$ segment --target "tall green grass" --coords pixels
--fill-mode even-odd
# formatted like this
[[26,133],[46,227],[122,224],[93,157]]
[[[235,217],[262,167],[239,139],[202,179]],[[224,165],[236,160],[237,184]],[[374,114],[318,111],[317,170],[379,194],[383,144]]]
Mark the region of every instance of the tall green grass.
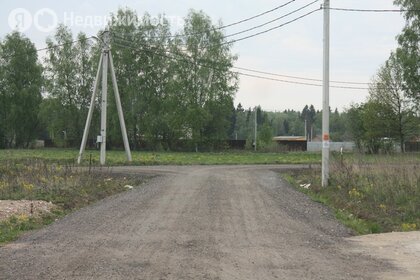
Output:
[[338,218],[360,233],[367,233],[416,230],[420,230],[420,158],[415,154],[413,155],[391,156],[353,156],[347,159],[338,157],[333,158],[330,168],[330,185],[326,188],[321,188],[320,170],[292,171],[289,175],[289,181],[296,186],[301,189],[300,184],[311,184],[310,190],[304,190],[316,200],[320,200],[335,209]]

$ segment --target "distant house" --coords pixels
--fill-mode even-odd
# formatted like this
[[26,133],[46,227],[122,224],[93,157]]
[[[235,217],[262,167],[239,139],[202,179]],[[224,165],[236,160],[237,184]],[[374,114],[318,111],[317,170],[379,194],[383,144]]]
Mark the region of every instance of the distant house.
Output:
[[307,149],[307,141],[306,137],[302,136],[277,136],[272,138],[272,140],[278,143],[278,145],[282,146],[287,151],[306,151]]
[[415,136],[417,137],[412,137],[409,141],[405,142],[405,151],[408,152],[420,152],[420,136]]

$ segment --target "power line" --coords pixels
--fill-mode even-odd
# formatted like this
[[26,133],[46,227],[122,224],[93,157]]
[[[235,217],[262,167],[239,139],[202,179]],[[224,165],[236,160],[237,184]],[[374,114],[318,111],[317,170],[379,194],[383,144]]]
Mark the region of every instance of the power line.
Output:
[[[275,78],[266,77],[252,74],[249,74],[237,71],[229,71],[229,72],[243,76],[273,81],[300,85],[311,86],[322,87],[322,84],[311,83],[305,82],[292,81]],[[139,51],[143,51],[157,55],[163,57],[192,64],[191,57],[186,56],[178,57],[171,56],[163,53],[146,49],[139,49],[130,45],[125,44],[117,43],[118,46],[128,48]],[[368,88],[362,87],[338,86],[330,86],[330,88],[348,89],[357,90],[368,90]],[[209,62],[204,63],[199,61],[198,64],[203,67],[211,69],[217,71],[222,71],[222,69],[211,66],[207,63]]]
[[[322,82],[322,79],[308,78],[309,77],[296,76],[286,75],[269,72],[258,70],[247,68],[234,66],[233,68],[246,71],[263,74],[267,75],[274,76],[289,78],[303,80],[309,81],[313,81]],[[369,85],[369,83],[360,82],[342,81],[334,80],[336,81],[332,80],[329,82],[340,84],[345,84],[364,85]]]
[[[253,16],[234,22],[229,24],[216,27],[213,28],[213,30],[219,30],[234,26],[257,18],[262,16],[273,12],[287,6],[292,3],[296,1],[297,0],[291,0],[281,5],[275,7],[269,10],[265,11]],[[165,37],[167,38],[174,38],[191,36],[203,34],[204,33],[209,31],[207,29],[206,31],[190,33],[188,34],[179,34],[169,35]],[[155,36],[151,36],[147,38],[160,38],[156,36]]]
[[276,7],[272,9],[261,13],[256,15],[239,21],[229,24],[219,27],[216,29],[221,29],[229,27],[246,22],[272,12],[279,9],[284,7],[294,2],[296,0],[292,0],[286,3]]
[[[249,74],[237,71],[229,71],[232,73],[244,76],[267,80],[281,82],[286,83],[303,85],[321,87],[321,84],[293,81],[286,80],[261,76],[252,74]],[[134,50],[140,51],[144,51],[168,58],[186,62],[188,63],[192,63],[190,56],[188,59],[184,56],[180,58],[175,57],[145,49],[141,49],[135,48],[130,45],[115,42],[118,46],[123,47],[127,47]],[[259,73],[265,74],[269,75],[280,76],[305,80],[318,81],[322,80],[292,76],[283,75],[262,71],[247,68],[239,67],[232,67],[232,68]],[[84,41],[95,38],[94,36],[89,37],[51,46],[34,50],[36,52],[54,49],[60,47],[67,45],[76,43],[82,41]],[[363,90],[367,90],[368,88],[357,87],[337,86],[331,86],[331,88],[352,89]],[[213,66],[199,62],[201,66],[217,71],[222,71],[222,70]],[[338,81],[334,81],[338,83],[357,84],[364,84],[362,83],[350,82]],[[24,54],[19,54],[15,56],[23,55]],[[128,41],[124,39],[125,42],[129,42]],[[134,43],[133,41],[129,43]]]
[[[257,75],[252,74],[248,74],[240,72],[233,72],[240,75],[245,76],[262,79],[280,82],[286,83],[303,85],[310,86],[322,87],[322,84],[309,83],[303,82],[292,81],[279,79],[275,78],[265,77]],[[348,89],[357,90],[367,90],[370,88],[360,87],[340,86],[330,86],[330,88]]]
[[[219,39],[222,39],[234,36],[251,31],[257,29],[284,18],[300,11],[312,5],[319,1],[317,0],[312,2],[301,7],[286,14],[264,23],[238,32],[226,35],[225,35]],[[220,45],[228,44],[240,41],[260,35],[282,27],[292,23],[309,15],[321,9],[317,9],[289,21],[260,32],[247,36],[242,38],[234,39],[230,41],[222,43]],[[181,34],[166,36],[163,38],[185,37],[203,34],[206,32],[211,31],[209,30],[201,32],[186,34]],[[215,28],[215,30],[223,28],[231,25]],[[161,38],[157,36],[147,37],[150,38]],[[125,40],[125,38],[119,37],[119,39]],[[199,49],[207,48],[208,47],[203,47]],[[118,36],[113,33],[113,36]]]
[[[419,12],[420,10],[413,10],[395,9],[364,9],[346,8],[336,8],[330,7],[329,10],[341,11],[354,12],[367,12],[386,13],[392,13],[411,12]],[[324,7],[323,9],[325,9]]]
[[265,30],[260,32],[249,35],[244,37],[219,44],[220,45],[230,44],[248,39],[254,37],[267,33],[285,26],[297,21],[310,15],[321,10],[322,9],[316,9],[309,12],[294,19],[284,23]]
[[[297,79],[309,81],[322,82],[322,80],[320,79],[311,78],[279,74],[275,73],[252,69],[248,68],[233,66],[228,66],[230,67],[241,70],[267,75],[280,77]],[[342,84],[365,85],[369,85],[369,83],[356,82],[348,81],[339,81],[335,80],[331,83]],[[300,84],[304,85],[321,86],[321,85],[295,81],[288,81],[277,79],[273,79],[267,78],[267,79],[280,81],[285,82]],[[356,87],[333,86],[331,87],[341,88],[364,89],[368,88]],[[133,42],[125,39],[120,39],[123,41],[126,43],[132,44],[136,42]],[[244,73],[241,75],[252,77],[257,77],[257,75],[253,75]],[[201,60],[205,63],[213,63],[213,61],[209,61]],[[116,43],[120,46],[125,47],[126,45]],[[142,46],[147,48],[147,46],[143,44],[139,44]],[[168,58],[175,58],[169,56],[164,54]],[[136,51],[141,49],[134,48]],[[118,40],[120,38],[114,35]],[[185,55],[181,58],[185,59]],[[177,55],[179,54],[169,53],[172,54]],[[152,52],[156,54],[158,52]],[[190,59],[192,57],[187,57]],[[150,50],[147,52],[151,52]],[[162,52],[159,53],[162,54]],[[242,72],[237,72],[240,73]],[[263,77],[258,77],[261,78]]]
[[301,7],[286,14],[264,23],[250,28],[245,30],[240,31],[235,33],[229,34],[224,36],[224,38],[226,38],[241,34],[255,29],[260,28],[269,24],[277,21],[291,15],[304,9],[318,2],[318,0],[316,0],[312,2]]
[[[273,12],[287,6],[292,3],[296,1],[297,0],[292,0],[280,5],[275,7],[271,9],[258,14],[241,20],[225,25],[223,25],[218,27],[214,27],[214,30],[219,30],[234,26],[257,18],[262,16]],[[196,33],[184,34],[178,34],[167,36],[169,38],[174,38],[190,36],[202,34],[205,32],[194,32]],[[153,38],[155,37],[150,37]]]
[[[321,82],[323,80],[319,79],[309,78],[294,76],[277,74],[263,71],[240,67],[231,67],[236,69],[243,70],[256,73],[264,74],[274,76],[289,78],[304,80]],[[253,35],[223,43],[217,45],[224,45],[222,44],[232,43],[236,41],[247,39],[267,32],[284,26],[291,23],[316,11],[318,11],[318,9],[317,9],[313,11],[280,25],[264,31]],[[369,83],[356,82],[344,81],[331,81],[331,82],[339,84],[345,84],[364,85],[368,85]],[[128,43],[135,43],[135,42],[128,40],[118,36],[119,35],[112,34],[114,38],[124,41]],[[309,6],[313,4],[318,1],[319,0],[317,0],[306,5],[297,10],[296,11],[300,10]],[[143,46],[148,47],[144,45],[143,43]]]
[[[240,38],[216,44],[210,44],[204,47],[198,48],[201,49],[206,49],[213,46],[219,46],[226,45],[241,41],[248,39],[267,33],[285,26],[297,21],[310,15],[321,10],[320,8],[311,11],[298,17],[284,23],[265,30]],[[112,36],[121,40],[130,41],[126,39],[121,37],[120,37],[114,33],[112,33]]]
[[2,57],[0,56],[1,59],[6,59],[12,57],[17,57],[27,55],[32,53],[36,53],[42,51],[46,51],[58,48],[63,46],[70,45],[83,41],[85,41],[96,38],[94,37],[96,36],[91,36],[89,37],[80,39],[69,42],[64,43],[42,48],[29,51],[22,53],[17,53],[19,54],[14,53],[7,56]]

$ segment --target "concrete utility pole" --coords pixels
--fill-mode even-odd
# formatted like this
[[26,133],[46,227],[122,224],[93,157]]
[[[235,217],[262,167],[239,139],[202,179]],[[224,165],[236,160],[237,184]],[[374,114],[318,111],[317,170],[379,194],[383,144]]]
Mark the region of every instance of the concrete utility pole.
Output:
[[322,139],[323,143],[322,150],[322,186],[327,188],[329,177],[329,153],[330,149],[329,124],[329,80],[330,52],[329,47],[330,49],[330,0],[324,0],[324,26],[323,30],[324,34],[324,38],[323,47],[324,51],[323,56],[323,104],[322,127]]
[[110,66],[111,75],[118,114],[125,149],[128,162],[132,160],[124,119],[117,83],[112,57],[110,50],[110,42],[109,31],[104,31],[102,40],[103,46],[96,77],[90,105],[79,153],[78,160],[79,165],[81,162],[82,156],[85,149],[90,127],[96,96],[98,91],[99,81],[101,77],[101,71],[102,73],[102,85],[101,108],[101,133],[97,138],[97,142],[100,143],[100,164],[104,165],[106,161],[106,142],[107,120],[107,90],[108,82],[107,78],[108,72],[108,66]]
[[103,35],[103,48],[102,53],[103,57],[102,72],[102,86],[101,109],[101,118],[100,137],[98,137],[100,144],[100,164],[104,166],[106,159],[106,138],[107,126],[106,128],[107,120],[107,84],[108,86],[107,77],[108,72],[109,50],[109,32],[105,32]]

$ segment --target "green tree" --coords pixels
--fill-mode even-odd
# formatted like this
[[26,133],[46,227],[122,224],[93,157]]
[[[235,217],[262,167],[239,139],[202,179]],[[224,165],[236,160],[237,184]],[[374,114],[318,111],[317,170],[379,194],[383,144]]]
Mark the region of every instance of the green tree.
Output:
[[[47,38],[47,46],[50,47],[45,60],[45,68],[44,75],[46,82],[46,90],[48,94],[45,101],[45,107],[42,111],[41,117],[47,125],[50,136],[55,142],[64,142],[64,145],[77,145],[81,139],[91,95],[94,77],[97,66],[92,60],[92,44],[83,33],[79,34],[75,44],[70,28],[60,25],[57,29],[53,39]],[[50,99],[55,99],[55,101],[50,101]]]
[[244,140],[248,139],[247,138],[247,124],[246,122],[247,114],[243,107],[241,103],[240,102],[235,110],[235,124],[233,136],[232,135],[233,139]]
[[233,101],[233,97],[237,89],[237,74],[230,71],[236,58],[231,52],[231,44],[227,43],[222,32],[213,25],[209,17],[202,12],[190,11],[185,20],[184,28],[180,38],[179,36],[175,43],[178,49],[177,54],[187,58],[178,60],[178,75],[180,79],[177,87],[178,91],[177,94],[183,97],[180,105],[184,110],[184,115],[185,127],[188,129],[193,141],[197,144],[201,142],[217,138],[226,139],[229,128],[229,123],[225,123],[217,128],[217,132],[213,130],[207,130],[204,134],[204,127],[208,126],[222,112],[226,115],[223,119],[230,118]]
[[[224,42],[222,33],[214,29],[209,17],[201,12],[191,11],[185,21],[184,30],[179,34],[171,36],[169,23],[163,16],[159,16],[159,24],[153,24],[150,15],[145,14],[140,20],[135,12],[129,9],[120,9],[114,16],[109,28],[113,37],[112,46],[115,67],[123,105],[126,109],[126,116],[129,137],[134,144],[141,138],[147,142],[150,147],[170,147],[181,139],[191,139],[197,144],[210,143],[226,139],[232,134],[233,102],[233,95],[236,90],[236,76],[229,71],[235,57],[230,54],[230,46],[221,44]],[[127,18],[131,19],[129,24],[122,25],[118,23]]]
[[177,72],[177,59],[172,59],[168,52],[177,52],[171,36],[169,23],[165,17],[159,16],[159,24],[153,24],[151,16],[146,13],[142,18],[138,18],[136,12],[128,9],[120,10],[114,16],[116,23],[125,18],[131,18],[131,25],[111,24],[110,31],[114,35],[113,39],[115,56],[115,64],[117,76],[123,77],[120,84],[123,106],[127,108],[127,122],[129,136],[135,146],[141,136],[151,148],[169,147],[183,136],[183,120],[182,97],[176,94],[181,82]]
[[397,49],[395,54],[402,65],[401,69],[402,73],[404,94],[415,102],[416,105],[417,115],[420,111],[420,78],[418,73],[420,66],[419,62],[420,60],[420,2],[417,0],[395,0],[394,3],[401,6],[401,8],[405,10],[404,14],[406,21],[405,27],[403,29],[401,34],[397,37],[399,46]]
[[411,98],[410,98],[405,94],[403,78],[404,66],[393,52],[385,64],[381,67],[376,76],[370,89],[370,98],[372,101],[381,105],[387,113],[384,117],[385,127],[389,130],[388,132],[389,136],[395,137],[400,143],[401,150],[404,151],[404,144],[408,137],[412,136],[415,132],[416,126],[416,121],[414,109],[414,105]]
[[346,133],[346,123],[345,125],[346,119],[346,114],[344,113],[340,113],[337,108],[336,108],[332,114],[330,116],[330,133],[332,141],[345,141]]
[[365,131],[365,129],[363,125],[362,115],[363,109],[363,105],[355,104],[353,104],[347,111],[347,118],[346,127],[349,132],[351,139],[355,142],[356,146],[359,150],[363,150],[363,139]]
[[313,105],[307,106],[309,105],[305,105],[300,116],[305,125],[306,122],[306,131],[307,135],[306,135],[309,140],[312,139],[313,139],[313,130],[315,121],[316,113],[315,109]]
[[258,142],[259,147],[263,147],[268,145],[273,142],[272,141],[273,134],[272,131],[272,127],[267,120],[260,128],[258,132]]
[[353,105],[351,107],[347,112],[348,122],[347,121],[348,128],[358,148],[374,154],[378,153],[381,149],[384,138],[389,138],[391,135],[391,130],[392,128],[387,118],[390,114],[389,107],[385,106],[381,103],[377,102],[373,99],[369,99],[366,103]]
[[28,147],[31,141],[35,139],[40,128],[38,118],[39,105],[42,99],[41,95],[42,79],[42,67],[38,62],[37,52],[33,43],[18,32],[14,32],[6,36],[5,40],[0,45],[0,123],[0,137],[2,137],[0,146],[7,147]]

